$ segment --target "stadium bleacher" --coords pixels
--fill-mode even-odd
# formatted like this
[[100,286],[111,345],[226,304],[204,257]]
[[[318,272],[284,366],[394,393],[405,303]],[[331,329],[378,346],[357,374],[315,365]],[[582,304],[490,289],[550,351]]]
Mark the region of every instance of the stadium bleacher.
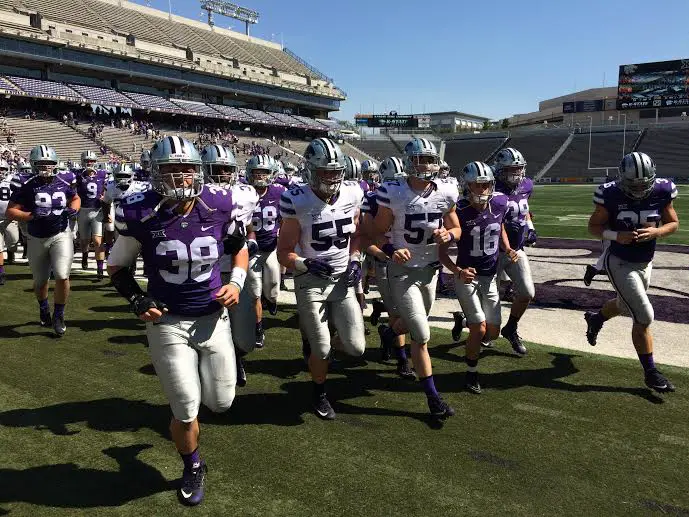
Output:
[[689,161],[689,127],[682,128],[649,128],[640,143],[638,150],[647,153],[653,158],[656,163],[659,176],[670,177],[689,176],[689,170],[687,170]]
[[254,119],[243,111],[235,107],[216,104],[211,103],[210,106],[221,114],[229,118],[230,120],[242,122],[254,122]]
[[506,140],[506,136],[489,136],[485,138],[478,138],[474,137],[468,138],[448,140],[446,142],[445,159],[455,173],[461,172],[465,165],[472,161],[483,161],[487,160],[488,156],[496,150],[500,146],[504,144]]
[[223,115],[217,111],[203,103],[199,102],[179,99],[170,99],[171,102],[186,111],[187,113],[199,116],[217,118],[223,117]]
[[561,130],[553,129],[551,130],[533,133],[522,133],[512,134],[510,138],[504,145],[504,147],[513,147],[519,150],[526,157],[527,163],[527,174],[531,177],[535,176],[551,159],[566,140],[569,135],[569,130]]
[[389,138],[385,137],[384,138],[364,139],[350,142],[350,144],[379,161],[390,156],[399,156],[401,151],[391,142]]
[[[620,131],[607,131],[605,132],[593,132],[590,136],[590,148],[589,146],[589,133],[575,134],[570,144],[559,158],[547,172],[545,177],[556,178],[582,178],[605,177],[607,168],[609,174],[616,174],[618,165],[623,154],[631,151],[639,131],[627,131],[626,135]],[[589,147],[590,151],[590,169],[589,166]]]
[[15,76],[6,76],[9,80],[27,94],[33,97],[40,98],[48,98],[66,100],[81,102],[85,100],[75,91],[62,83],[57,82],[40,80]]
[[20,90],[13,84],[6,79],[2,77],[0,77],[0,91],[10,92],[14,94],[16,94],[20,93]]
[[90,86],[80,85],[70,83],[68,86],[79,94],[90,103],[103,104],[109,106],[120,106],[132,108],[140,108],[141,106],[121,93],[115,90]]
[[178,114],[186,114],[187,111],[175,104],[162,97],[148,94],[129,92],[123,92],[127,97],[131,99],[143,108],[152,110]]

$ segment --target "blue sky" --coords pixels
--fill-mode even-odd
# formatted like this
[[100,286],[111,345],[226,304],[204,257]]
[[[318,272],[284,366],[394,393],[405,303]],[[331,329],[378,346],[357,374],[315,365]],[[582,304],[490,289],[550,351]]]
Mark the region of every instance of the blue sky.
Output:
[[[689,58],[688,20],[689,2],[685,0],[575,0],[516,0],[464,1],[352,0],[337,2],[309,0],[247,0],[234,2],[261,12],[260,22],[252,27],[252,35],[279,42],[283,39],[285,46],[335,80],[349,95],[336,117],[351,121],[355,113],[387,112],[394,109],[400,113],[454,110],[495,118],[537,110],[537,101],[592,87],[607,86],[616,85],[619,64]],[[172,0],[172,13],[200,20],[201,9],[195,0]],[[243,23],[217,16],[217,25],[244,31]],[[151,6],[168,11],[168,0],[151,0]]]

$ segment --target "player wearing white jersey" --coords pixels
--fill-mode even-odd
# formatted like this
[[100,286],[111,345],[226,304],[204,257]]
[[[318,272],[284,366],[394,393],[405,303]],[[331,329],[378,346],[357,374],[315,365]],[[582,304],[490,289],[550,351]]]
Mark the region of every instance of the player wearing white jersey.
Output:
[[4,285],[6,281],[4,267],[4,252],[7,251],[8,255],[8,261],[12,262],[11,258],[14,248],[19,241],[19,227],[17,222],[5,218],[6,209],[11,197],[12,189],[12,174],[10,173],[9,164],[4,160],[0,159],[0,285]]
[[[308,362],[313,384],[313,407],[318,417],[331,420],[335,418],[335,413],[327,397],[325,387],[331,345],[353,356],[361,356],[365,348],[364,321],[353,290],[361,277],[361,258],[359,232],[359,212],[364,193],[356,182],[344,182],[344,156],[338,145],[326,138],[317,138],[310,143],[305,152],[307,185],[293,188],[282,195],[280,200],[281,230],[278,239],[278,260],[284,266],[295,271],[295,289],[302,333],[306,336],[311,347]],[[338,335],[331,340],[327,319],[330,319]],[[298,245],[302,256],[295,253]]]
[[427,347],[430,336],[428,317],[434,300],[438,271],[438,244],[460,239],[459,225],[454,209],[459,193],[450,183],[432,181],[439,171],[439,157],[434,145],[426,139],[414,138],[405,147],[404,168],[408,178],[386,181],[378,190],[377,200],[379,207],[374,222],[374,230],[381,242],[384,235],[390,229],[390,241],[381,248],[391,260],[388,265],[388,279],[392,297],[401,318],[392,326],[386,329],[382,337],[391,349],[398,335],[409,333],[412,341],[412,360],[428,400],[429,409],[433,418],[442,419],[453,415],[454,411],[439,395],[434,385],[431,362]]

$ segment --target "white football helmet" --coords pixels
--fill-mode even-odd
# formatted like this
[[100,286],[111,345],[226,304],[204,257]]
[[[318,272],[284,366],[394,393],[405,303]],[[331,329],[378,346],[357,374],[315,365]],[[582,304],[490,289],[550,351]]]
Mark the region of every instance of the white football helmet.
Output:
[[435,145],[426,138],[419,138],[415,137],[411,141],[407,143],[404,149],[405,156],[404,159],[404,169],[408,176],[415,176],[427,180],[433,179],[439,173],[440,158]]
[[[493,195],[495,188],[495,177],[492,168],[484,162],[475,161],[469,163],[464,167],[462,175],[465,188],[464,193],[465,198],[471,203],[481,205],[488,203]],[[489,184],[489,189],[479,194],[473,192],[472,187],[475,184]]]
[[443,178],[448,178],[450,175],[450,168],[449,164],[445,161],[441,159],[439,166],[439,170],[438,177]]
[[95,171],[95,169],[98,159],[94,151],[86,150],[81,153],[80,163],[82,168],[86,170],[91,170]]
[[246,165],[246,179],[248,183],[254,187],[261,188],[268,187],[273,181],[276,174],[275,170],[277,169],[275,160],[273,160],[267,155],[258,155],[250,157]]
[[525,177],[527,163],[520,151],[514,148],[505,148],[499,151],[495,159],[494,166],[497,176],[504,183],[513,188],[517,187]]
[[312,187],[314,191],[326,196],[332,196],[338,193],[345,176],[345,156],[338,145],[328,138],[317,138],[310,142],[304,154],[305,164],[304,175],[304,179]]
[[620,187],[627,197],[636,200],[640,200],[649,196],[652,192],[656,176],[656,164],[650,156],[642,152],[633,152],[624,156],[619,166],[618,179]]
[[44,178],[49,178],[57,174],[59,161],[56,152],[53,148],[46,145],[39,145],[30,150],[29,159],[31,166],[33,172]]
[[238,176],[237,172],[238,166],[234,155],[231,150],[220,145],[208,145],[202,150],[201,155],[202,160],[206,177],[209,181],[224,187],[233,185],[237,180]]
[[387,157],[381,164],[379,170],[380,175],[383,181],[397,180],[406,177],[407,175],[404,170],[403,164],[400,158],[396,157]]
[[[197,197],[202,191],[204,184],[204,179],[202,169],[202,160],[200,154],[191,142],[181,137],[175,136],[168,136],[155,143],[151,150],[151,188],[162,196],[178,200],[187,200]],[[176,165],[184,165],[193,170],[191,174],[184,172],[174,172],[169,169]]]
[[380,183],[380,177],[378,164],[372,160],[365,160],[361,165],[362,175],[369,185],[375,185]]
[[358,159],[348,155],[345,155],[345,162],[346,168],[345,179],[358,181],[362,179],[362,168],[361,164]]

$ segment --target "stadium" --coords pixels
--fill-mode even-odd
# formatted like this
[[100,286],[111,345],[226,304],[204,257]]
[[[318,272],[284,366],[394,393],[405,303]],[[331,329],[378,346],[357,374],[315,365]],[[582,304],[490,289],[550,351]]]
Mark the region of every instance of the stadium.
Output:
[[[357,115],[353,123],[375,129],[352,136],[351,126],[334,120],[349,96],[336,82],[338,69],[321,71],[281,44],[250,35],[260,13],[220,0],[201,2],[209,21],[199,21],[124,0],[0,0],[0,155],[12,172],[0,186],[0,201],[10,201],[10,176],[29,164],[35,146],[52,146],[59,160],[55,170],[78,169],[86,151],[106,172],[141,170],[145,151],[155,153],[156,141],[190,142],[197,151],[219,146],[231,153],[242,173],[264,155],[283,167],[306,168],[315,142],[330,138],[346,156],[364,163],[404,156],[412,139],[430,142],[458,179],[469,162],[497,163],[505,150],[518,149],[526,160],[525,176],[534,184],[527,211],[538,238],[526,249],[536,294],[518,326],[528,353],[520,353],[504,334],[480,349],[482,396],[467,394],[469,322],[457,337],[458,295],[450,268],[439,266],[438,289],[427,319],[432,332],[427,346],[437,390],[458,412],[453,418],[431,419],[416,371],[405,378],[383,354],[383,333],[372,313],[382,298],[379,278],[364,289],[365,352],[358,358],[339,350],[328,355],[328,392],[338,419],[327,423],[310,405],[312,380],[297,269],[287,272],[274,311],[264,293],[258,300],[266,342],[244,358],[247,375],[228,412],[214,411],[204,398],[199,414],[203,456],[208,465],[208,487],[200,511],[205,515],[398,515],[451,514],[482,515],[689,515],[689,497],[679,475],[686,468],[689,355],[684,344],[689,311],[686,260],[689,249],[688,210],[689,150],[685,60],[619,65],[618,86],[583,90],[539,102],[538,110],[497,121],[459,111]],[[36,280],[26,238],[6,247],[0,298],[0,348],[4,361],[0,382],[0,458],[0,515],[177,515],[188,511],[174,497],[184,493],[173,423],[179,417],[162,387],[147,336],[155,324],[138,317],[96,260],[99,246],[80,243],[75,234],[65,338],[38,324],[34,295]],[[681,225],[654,248],[653,279],[647,290],[656,342],[655,361],[677,387],[677,393],[661,393],[646,383],[629,336],[632,317],[611,318],[590,347],[584,314],[597,311],[619,292],[604,272],[584,284],[584,272],[602,255],[601,241],[588,232],[594,191],[617,178],[621,159],[632,152],[651,155],[660,176],[678,186],[674,208]],[[131,277],[144,289],[151,283],[152,267],[135,254]],[[510,321],[514,300],[502,284],[498,308],[503,323]],[[216,20],[226,15],[245,24],[245,32],[221,28]],[[334,236],[322,238],[315,223],[313,240],[338,244]],[[334,340],[346,334],[329,320]],[[178,276],[186,264],[179,255],[173,274]],[[193,248],[186,251],[191,279]],[[215,248],[200,247],[205,261]],[[392,329],[392,314],[380,318]],[[53,265],[50,298],[55,296]]]

